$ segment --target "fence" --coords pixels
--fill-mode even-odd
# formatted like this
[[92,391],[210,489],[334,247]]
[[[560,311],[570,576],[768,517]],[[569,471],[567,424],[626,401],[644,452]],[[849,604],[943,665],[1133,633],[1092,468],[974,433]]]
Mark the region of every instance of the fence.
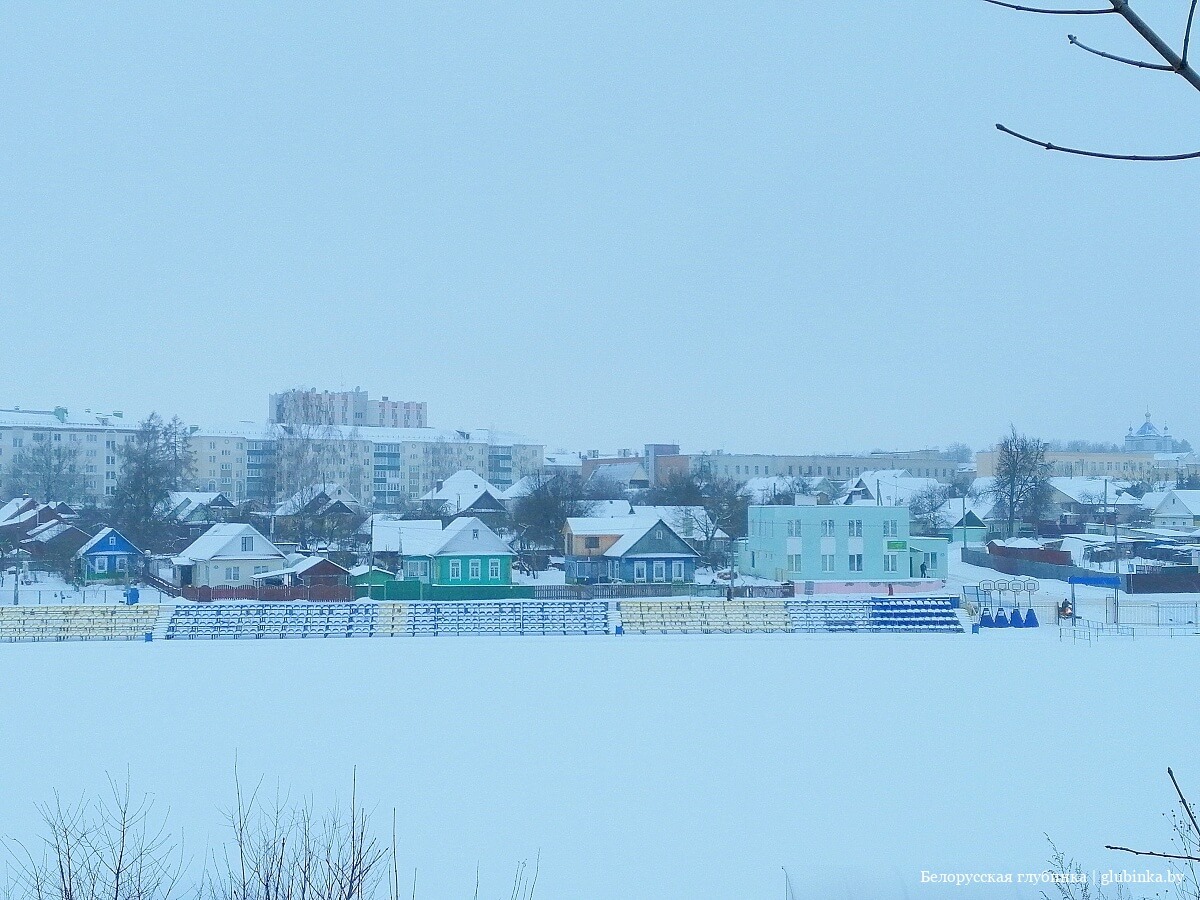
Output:
[[[661,599],[689,597],[725,598],[731,587],[727,584],[653,583],[640,584],[616,583],[602,583],[581,585],[533,585],[533,598],[541,600],[588,600]],[[732,587],[732,597],[738,599],[791,599],[794,595],[794,586],[790,584],[777,585],[737,585]]]
[[961,548],[961,560],[970,565],[988,568],[1010,575],[1065,581],[1070,577],[1094,577],[1097,571],[1076,566],[1063,566],[1010,557],[1000,557],[987,552],[969,548]]
[[184,599],[202,602],[218,600],[291,601],[350,601],[354,599],[352,587],[342,585],[272,586],[255,584],[242,586],[219,586],[215,587],[203,586],[187,586],[180,589],[180,594]]

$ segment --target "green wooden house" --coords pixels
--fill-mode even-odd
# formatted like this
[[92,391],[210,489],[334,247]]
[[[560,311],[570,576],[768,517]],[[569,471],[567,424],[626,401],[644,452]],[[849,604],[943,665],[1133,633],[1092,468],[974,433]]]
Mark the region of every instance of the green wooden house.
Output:
[[480,519],[473,517],[459,517],[440,529],[432,529],[425,523],[412,523],[418,527],[398,529],[398,576],[405,580],[414,579],[433,585],[456,586],[489,586],[512,585],[512,565],[515,555],[511,547]]

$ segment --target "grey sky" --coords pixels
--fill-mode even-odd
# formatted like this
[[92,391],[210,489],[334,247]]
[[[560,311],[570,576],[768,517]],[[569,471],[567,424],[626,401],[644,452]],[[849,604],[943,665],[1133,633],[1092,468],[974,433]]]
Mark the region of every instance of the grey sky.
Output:
[[[0,14],[0,210],[0,405],[154,408],[208,423],[264,416],[268,392],[300,383],[430,401],[433,425],[508,427],[551,445],[610,448],[673,439],[690,448],[793,451],[993,441],[1010,423],[1045,437],[1117,439],[1147,406],[1178,435],[1200,439],[1195,396],[1197,251],[1193,215],[1200,162],[1154,165],[1102,163],[1047,154],[996,134],[996,120],[1060,141],[1121,150],[1200,149],[1199,100],[1179,79],[1108,64],[1066,45],[1067,30],[1120,53],[1146,53],[1115,17],[1064,20],[1007,13],[970,0],[829,3],[379,4],[241,8],[6,3]],[[1187,4],[1145,0],[1146,13],[1165,26]]]

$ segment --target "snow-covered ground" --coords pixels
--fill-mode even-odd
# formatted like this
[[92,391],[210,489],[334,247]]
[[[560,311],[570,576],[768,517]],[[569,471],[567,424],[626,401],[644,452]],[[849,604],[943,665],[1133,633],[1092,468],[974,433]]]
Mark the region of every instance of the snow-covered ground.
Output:
[[[60,576],[34,570],[18,580],[11,574],[5,572],[0,589],[0,605],[11,605],[15,601],[21,605],[121,603],[124,599],[125,585],[96,585],[81,589],[63,580]],[[139,602],[152,603],[171,600],[155,588],[139,584]]]
[[[1047,856],[1046,833],[1090,868],[1146,868],[1103,849],[1105,842],[1168,850],[1169,766],[1200,795],[1200,697],[1177,686],[1193,667],[1200,642],[1187,638],[1071,644],[1048,628],[971,636],[812,635],[532,638],[428,638],[254,642],[229,641],[0,644],[0,834],[26,838],[37,829],[37,802],[99,790],[110,773],[157,797],[197,858],[223,834],[220,810],[229,804],[235,759],[242,777],[321,801],[346,797],[352,769],[383,825],[397,808],[402,865],[418,868],[422,900],[471,897],[478,863],[486,897],[507,896],[515,863],[541,855],[538,897],[772,898],[781,896],[786,865],[797,897],[1037,897],[1041,888],[957,887],[921,883],[921,873],[1040,872]],[[953,559],[949,589],[998,576]],[[1070,592],[1065,584],[1044,581],[1036,601],[1056,601]],[[1078,588],[1078,598],[1102,608],[1104,589]]]
[[869,873],[876,896],[955,897],[1015,894],[920,884],[920,871],[981,873],[1041,870],[1047,833],[1091,866],[1133,865],[1100,849],[1106,841],[1161,848],[1170,842],[1161,813],[1171,805],[1166,765],[1200,793],[1200,697],[1177,688],[1200,646],[1186,639],[1072,645],[1057,642],[1057,629],[972,636],[715,636],[86,643],[0,645],[1,832],[27,837],[36,826],[35,802],[101,788],[106,773],[131,774],[136,787],[158,796],[196,855],[221,832],[218,809],[229,804],[235,759],[244,779],[264,776],[295,794],[345,798],[352,768],[383,823],[397,809],[403,865],[419,867],[420,898],[468,898],[479,862],[486,896],[506,896],[514,863],[542,852],[538,896],[557,898],[738,898],[782,896],[782,865],[791,871],[797,897],[863,896],[849,870]]

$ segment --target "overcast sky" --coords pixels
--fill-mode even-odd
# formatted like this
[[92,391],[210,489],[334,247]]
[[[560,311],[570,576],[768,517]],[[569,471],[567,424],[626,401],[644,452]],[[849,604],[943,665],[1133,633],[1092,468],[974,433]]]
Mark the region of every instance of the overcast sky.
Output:
[[[432,425],[513,429],[553,447],[612,448],[675,440],[690,449],[805,451],[991,442],[1010,425],[1044,437],[1117,440],[1145,411],[1200,444],[1196,388],[1199,163],[1108,164],[1047,153],[996,133],[998,120],[1057,141],[1135,152],[1200,149],[1200,97],[1176,77],[1109,64],[1067,45],[1068,30],[1113,52],[1147,53],[1116,16],[1058,19],[1009,13],[972,0],[668,3],[647,2],[296,4],[16,4],[0,7],[0,406],[156,409],[206,423],[265,417],[267,393],[287,386],[366,387],[375,396],[428,400]],[[1159,13],[1184,1],[1142,4],[1172,34],[1178,27]]]

